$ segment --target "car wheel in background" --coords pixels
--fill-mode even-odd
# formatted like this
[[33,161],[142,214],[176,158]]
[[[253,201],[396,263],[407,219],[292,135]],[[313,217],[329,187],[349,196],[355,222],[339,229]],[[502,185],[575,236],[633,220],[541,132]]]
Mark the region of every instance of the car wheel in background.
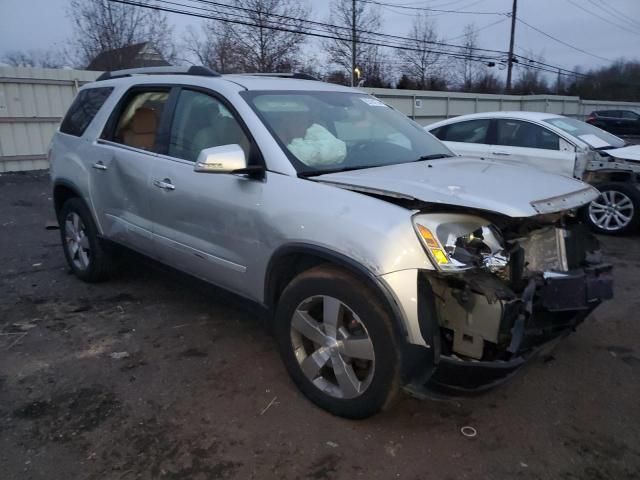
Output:
[[640,221],[640,192],[635,186],[625,183],[615,183],[596,185],[601,195],[584,208],[585,219],[596,233],[612,235],[624,235],[636,230]]
[[281,295],[276,312],[275,337],[286,368],[297,386],[315,404],[335,415],[350,418],[366,418],[389,406],[396,397],[400,386],[399,371],[399,351],[392,328],[390,317],[374,293],[353,276],[341,269],[331,266],[319,266],[302,273],[289,284]]
[[113,264],[111,256],[98,236],[97,229],[90,212],[85,203],[80,198],[71,198],[64,203],[59,215],[59,220],[61,236],[65,257],[70,268],[77,277],[86,282],[98,282],[106,279],[111,272]]

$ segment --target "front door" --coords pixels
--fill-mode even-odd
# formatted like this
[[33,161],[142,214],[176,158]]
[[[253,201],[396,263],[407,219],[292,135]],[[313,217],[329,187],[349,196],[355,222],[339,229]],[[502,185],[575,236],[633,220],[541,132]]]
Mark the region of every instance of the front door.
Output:
[[441,140],[455,153],[462,156],[467,156],[479,158],[486,158],[489,149],[487,143],[491,123],[491,119],[473,119],[450,124],[444,126],[437,129],[438,131],[433,133]]
[[109,122],[101,139],[97,141],[91,166],[91,198],[104,235],[108,238],[150,255],[153,255],[150,214],[151,210],[148,199],[151,171],[156,157],[157,133],[164,106],[168,98],[168,90],[157,89],[153,90],[134,88],[125,96]]
[[170,124],[170,132],[164,154],[157,157],[152,173],[152,193],[151,197],[154,238],[161,261],[189,273],[241,294],[247,293],[246,272],[250,269],[257,250],[256,243],[260,237],[258,233],[263,182],[238,175],[194,172],[194,164],[201,150],[209,147],[236,144],[241,146],[248,158],[252,158],[252,143],[229,107],[220,99],[206,92],[186,89],[180,90]]
[[507,119],[496,119],[495,143],[489,146],[488,157],[497,160],[524,165],[548,172],[573,178],[574,174],[576,152],[574,146],[551,131],[543,127],[527,121]]

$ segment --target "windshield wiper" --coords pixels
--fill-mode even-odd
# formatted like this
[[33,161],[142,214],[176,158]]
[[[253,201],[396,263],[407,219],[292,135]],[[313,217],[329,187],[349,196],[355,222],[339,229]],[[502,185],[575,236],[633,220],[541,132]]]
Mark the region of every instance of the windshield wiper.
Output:
[[424,155],[415,160],[408,162],[404,162],[373,165],[364,165],[348,167],[342,167],[333,169],[319,170],[315,170],[304,172],[299,172],[298,177],[308,177],[327,174],[364,169],[397,165],[404,163],[408,163],[438,159],[455,157],[455,155],[440,153],[436,154]]
[[299,172],[298,175],[300,177],[309,177],[319,175],[329,174],[362,169],[374,167],[378,165],[361,166],[345,167],[331,169],[321,170],[315,170],[304,172]]
[[424,155],[413,161],[414,162],[431,160],[438,159],[447,158],[451,158],[455,156],[453,155],[442,153],[438,153],[436,154]]

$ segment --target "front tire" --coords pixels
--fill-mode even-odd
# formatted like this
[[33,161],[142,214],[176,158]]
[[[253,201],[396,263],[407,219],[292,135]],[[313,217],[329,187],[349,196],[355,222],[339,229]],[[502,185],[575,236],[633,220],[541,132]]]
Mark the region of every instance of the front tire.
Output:
[[399,349],[395,339],[390,316],[375,294],[355,277],[341,269],[327,265],[314,268],[302,273],[289,284],[281,295],[276,311],[275,336],[283,361],[294,382],[306,397],[317,405],[335,415],[355,419],[366,418],[389,406],[396,397],[400,386]]
[[625,235],[636,230],[640,222],[640,191],[632,185],[619,182],[612,182],[596,186],[602,195],[585,207],[584,212],[585,219],[595,233],[608,235]]
[[71,198],[65,202],[59,214],[59,221],[62,244],[66,260],[72,272],[81,280],[92,283],[106,280],[112,271],[113,263],[111,256],[98,236],[98,231],[92,216],[86,204],[79,198]]

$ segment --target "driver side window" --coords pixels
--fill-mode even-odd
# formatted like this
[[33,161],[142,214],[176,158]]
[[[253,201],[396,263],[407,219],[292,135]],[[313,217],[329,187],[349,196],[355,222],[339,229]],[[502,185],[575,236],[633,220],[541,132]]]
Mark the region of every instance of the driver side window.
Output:
[[552,150],[560,150],[560,144],[559,146],[560,137],[554,133],[538,125],[529,122],[516,120],[501,119],[497,121],[497,145]]
[[180,92],[172,122],[168,151],[169,156],[195,162],[200,152],[206,148],[232,144],[240,145],[248,159],[250,143],[241,126],[234,116],[222,102],[210,95],[200,92],[185,89]]

